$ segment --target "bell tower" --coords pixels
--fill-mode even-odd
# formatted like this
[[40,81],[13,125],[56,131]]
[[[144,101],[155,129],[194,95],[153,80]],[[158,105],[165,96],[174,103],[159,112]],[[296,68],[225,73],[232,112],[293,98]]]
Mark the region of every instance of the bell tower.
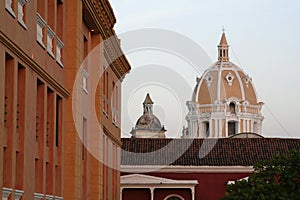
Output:
[[229,60],[229,46],[227,42],[226,36],[224,30],[223,28],[223,31],[222,36],[220,42],[218,46],[218,61],[221,62],[228,62]]

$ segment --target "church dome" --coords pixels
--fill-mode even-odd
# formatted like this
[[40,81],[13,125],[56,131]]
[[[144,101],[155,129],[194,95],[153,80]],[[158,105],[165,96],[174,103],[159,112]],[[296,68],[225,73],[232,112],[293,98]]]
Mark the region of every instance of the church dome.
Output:
[[229,46],[224,32],[218,47],[218,61],[216,62],[206,70],[204,72],[201,78],[197,78],[197,82],[193,94],[191,101],[187,101],[187,104],[189,111],[186,117],[188,124],[188,128],[183,130],[183,138],[188,137],[211,137],[215,138],[220,137],[231,137],[240,133],[245,133],[249,132],[261,135],[262,122],[264,118],[262,115],[261,111],[263,103],[259,101],[251,78],[243,69],[229,61]]
[[159,131],[163,128],[162,127],[159,119],[153,114],[149,113],[145,113],[138,119],[136,125],[136,129],[142,130]]
[[229,61],[228,52],[228,46],[226,38],[223,32],[220,43],[218,47],[219,53],[218,61],[211,66],[203,73],[202,77],[197,79],[197,83],[192,101],[196,102],[200,105],[214,104],[218,104],[219,102],[230,101],[230,100],[242,103],[244,102],[248,104],[255,105],[259,104],[257,95],[253,84],[252,79],[246,72],[239,67],[233,63]]
[[160,121],[153,113],[153,105],[154,103],[151,98],[149,94],[147,94],[145,99],[143,103],[143,114],[137,121],[135,127],[132,129],[131,133],[133,137],[144,138],[164,138],[166,130],[165,130],[164,126],[162,126]]

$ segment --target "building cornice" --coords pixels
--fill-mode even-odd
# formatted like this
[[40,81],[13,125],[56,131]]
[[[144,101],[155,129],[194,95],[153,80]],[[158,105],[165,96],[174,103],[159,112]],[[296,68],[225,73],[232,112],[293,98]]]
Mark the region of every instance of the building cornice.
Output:
[[113,70],[116,74],[119,79],[121,79],[131,70],[130,65],[123,53],[120,46],[119,40],[114,32],[113,27],[116,21],[112,8],[107,0],[83,0],[83,2],[88,11],[89,15],[93,20],[96,29],[97,29],[96,33],[99,32],[105,42],[105,49],[108,57],[110,61],[113,61],[112,67]]
[[122,143],[120,139],[115,136],[104,126],[103,125],[104,134],[119,146],[121,147]]
[[121,172],[134,173],[144,173],[148,172],[163,173],[252,173],[254,170],[252,166],[167,166],[147,165],[121,165]]
[[69,91],[60,84],[48,73],[20,48],[11,40],[1,31],[0,32],[0,42],[3,44],[21,60],[36,73],[41,77],[51,86],[61,95],[66,98],[71,95],[70,94]]

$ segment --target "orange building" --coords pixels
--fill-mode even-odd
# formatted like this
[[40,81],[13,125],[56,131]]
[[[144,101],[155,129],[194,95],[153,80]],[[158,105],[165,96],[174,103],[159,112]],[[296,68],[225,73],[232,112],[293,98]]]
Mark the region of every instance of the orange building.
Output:
[[[119,56],[121,51],[118,40],[113,29],[115,18],[108,0],[40,0],[36,1],[18,0],[0,1],[0,129],[0,189],[0,199],[119,199],[119,174],[118,167],[120,157],[119,153],[120,141],[120,81],[131,68],[124,56]],[[90,51],[103,41],[113,36],[97,57],[98,63],[104,75],[96,84],[96,92],[88,91],[92,86],[89,71],[90,67],[80,68],[81,64]],[[90,122],[92,117],[83,105],[91,101],[96,102],[94,108],[102,131],[97,133],[100,139],[91,144],[98,151],[99,156],[91,155],[84,144],[84,138],[91,139],[90,134],[94,130]],[[77,126],[82,126],[81,131],[76,130],[72,111],[78,111],[78,107],[72,108],[75,78],[79,73],[80,79],[81,99],[83,112],[80,112],[82,123]],[[75,93],[79,95],[78,87]],[[109,64],[107,68],[104,63]]]

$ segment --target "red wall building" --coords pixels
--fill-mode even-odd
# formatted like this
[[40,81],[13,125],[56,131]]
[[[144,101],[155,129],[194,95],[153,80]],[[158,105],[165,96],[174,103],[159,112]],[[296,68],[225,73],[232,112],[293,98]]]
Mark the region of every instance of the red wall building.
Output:
[[226,186],[228,182],[238,180],[249,176],[253,171],[253,164],[259,161],[268,159],[277,154],[284,154],[294,149],[300,151],[300,139],[255,138],[233,138],[211,139],[163,139],[123,138],[121,172],[122,170],[121,183],[121,192],[122,200],[134,199],[138,195],[143,195],[145,199],[162,200],[191,200],[197,199],[216,200],[224,197]]

